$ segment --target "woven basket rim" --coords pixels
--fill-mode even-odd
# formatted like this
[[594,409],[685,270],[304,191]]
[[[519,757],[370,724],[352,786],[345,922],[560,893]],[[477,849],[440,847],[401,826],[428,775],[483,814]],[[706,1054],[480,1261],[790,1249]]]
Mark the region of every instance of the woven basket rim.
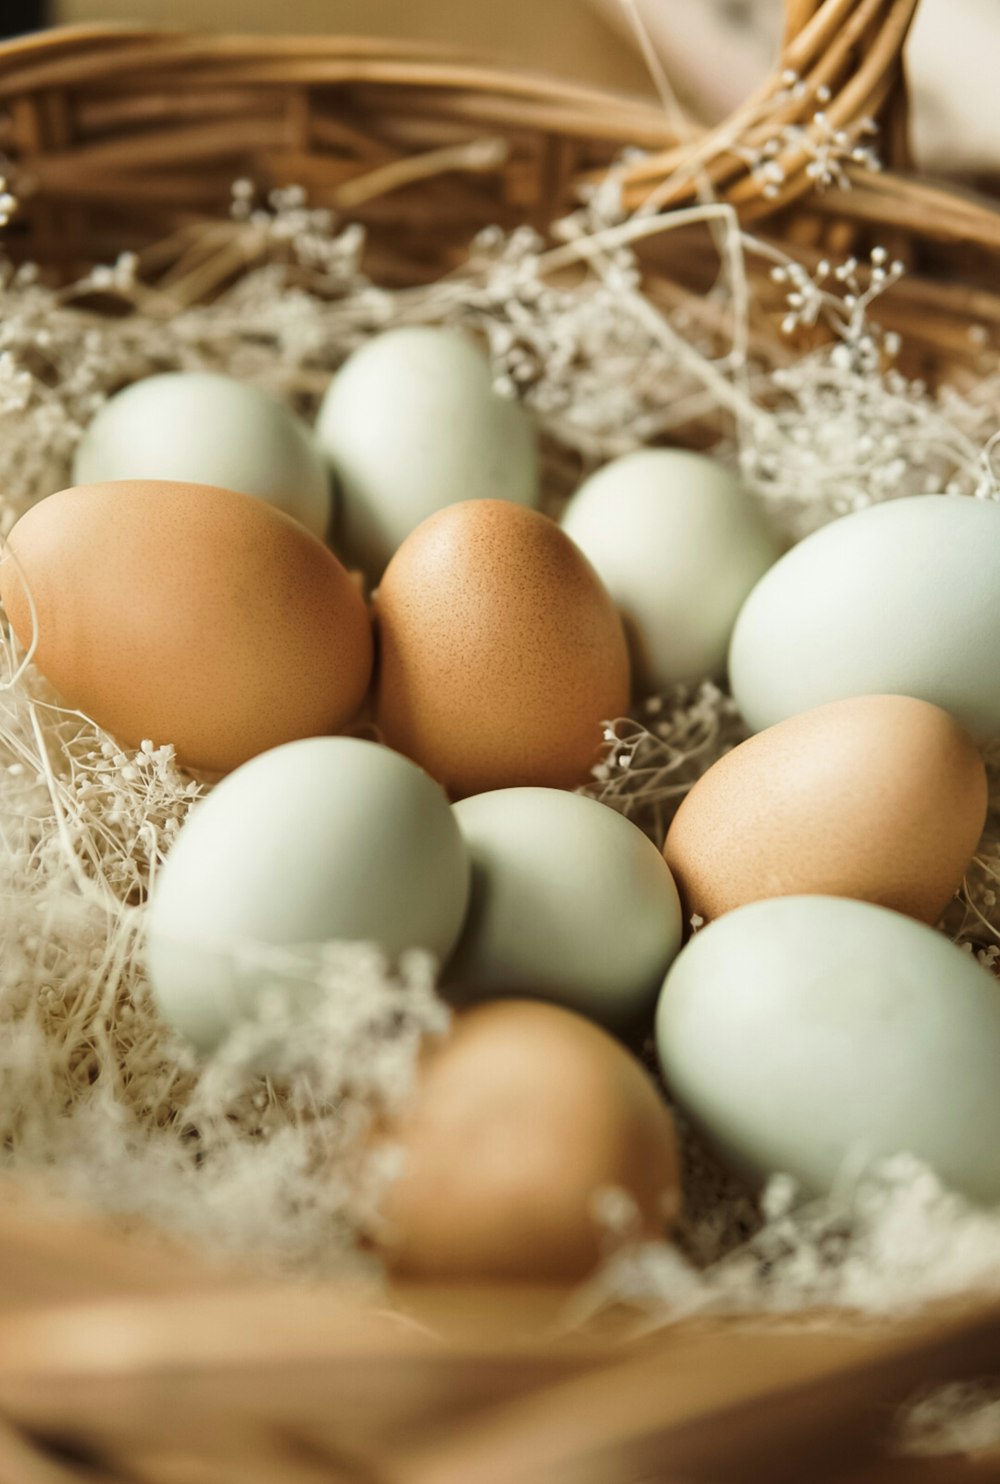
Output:
[[[453,86],[477,85],[569,102],[623,106],[643,122],[649,133],[673,138],[661,104],[629,91],[585,83],[471,49],[398,37],[373,37],[351,33],[332,35],[305,33],[288,37],[239,33],[221,37],[194,31],[93,25],[54,28],[43,40],[20,38],[0,43],[0,73],[11,76],[10,91],[27,91],[85,78],[91,70],[98,75],[127,62],[130,67],[189,66],[216,61],[300,59],[306,63],[375,61],[424,64],[438,68]],[[67,50],[81,40],[92,44],[76,67],[61,57],[47,62],[50,52]],[[98,47],[109,41],[116,49],[98,65]],[[41,57],[37,66],[23,67],[23,59]],[[417,70],[413,84],[424,85],[426,78]]]

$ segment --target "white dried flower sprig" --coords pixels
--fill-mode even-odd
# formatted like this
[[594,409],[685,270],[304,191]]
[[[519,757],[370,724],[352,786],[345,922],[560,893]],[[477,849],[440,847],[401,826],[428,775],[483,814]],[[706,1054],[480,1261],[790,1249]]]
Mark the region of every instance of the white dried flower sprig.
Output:
[[6,227],[16,212],[18,204],[16,198],[8,188],[8,183],[5,177],[0,174],[0,227]]
[[606,753],[585,791],[632,819],[660,846],[674,812],[692,785],[710,766],[749,734],[731,698],[710,680],[695,689],[679,686],[665,695],[651,698],[644,705],[642,718],[621,718],[606,728]]
[[776,199],[788,179],[783,156],[802,153],[808,157],[804,172],[818,191],[834,186],[842,190],[850,190],[851,182],[847,166],[854,165],[876,172],[882,168],[874,143],[879,130],[872,118],[861,119],[848,130],[834,127],[824,109],[818,108],[807,125],[785,124],[762,145],[754,148],[735,144],[729,146],[730,152],[737,154],[749,166],[752,178],[759,183],[765,198]]
[[994,1377],[921,1388],[896,1418],[892,1452],[898,1455],[929,1457],[984,1454],[991,1455],[1000,1447],[1000,1392]]
[[881,337],[870,323],[868,313],[873,303],[904,275],[904,264],[898,260],[890,260],[886,248],[876,246],[870,253],[865,283],[861,280],[859,261],[852,256],[837,265],[823,258],[811,272],[778,250],[768,249],[779,260],[771,271],[772,282],[788,286],[786,296],[787,312],[782,321],[783,332],[790,334],[803,327],[812,327],[821,321],[835,330],[854,364],[862,363],[866,369],[876,366],[883,352],[891,358],[899,349],[898,337]]
[[1000,1292],[1000,1209],[986,1210],[945,1189],[932,1171],[910,1155],[898,1155],[855,1170],[847,1170],[827,1197],[799,1203],[794,1183],[787,1176],[774,1176],[761,1197],[762,1224],[747,1240],[706,1265],[697,1265],[668,1243],[631,1244],[617,1253],[579,1297],[573,1314],[574,1322],[624,1302],[647,1314],[649,1327],[675,1323],[694,1314],[789,1313],[837,1308],[880,1315],[915,1312],[928,1304],[956,1299],[973,1291],[988,1295]]
[[799,103],[811,97],[816,106],[808,124],[783,124],[777,133],[758,150],[749,154],[736,149],[747,160],[755,177],[763,182],[763,194],[773,199],[778,196],[786,178],[780,157],[788,150],[807,154],[806,174],[817,191],[833,186],[847,191],[851,185],[848,166],[855,165],[876,173],[882,168],[875,144],[880,129],[874,119],[865,116],[845,128],[837,127],[828,116],[825,108],[832,100],[832,91],[826,84],[815,86],[790,67],[782,73],[780,88],[774,93],[772,106],[776,111],[789,102]]

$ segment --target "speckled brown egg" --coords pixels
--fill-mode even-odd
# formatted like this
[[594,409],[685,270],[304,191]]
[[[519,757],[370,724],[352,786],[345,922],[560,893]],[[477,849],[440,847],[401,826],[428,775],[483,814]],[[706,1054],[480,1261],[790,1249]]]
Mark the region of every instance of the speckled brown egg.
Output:
[[422,523],[404,542],[388,565],[377,594],[376,618],[381,648],[376,717],[387,743],[418,762],[457,798],[506,786],[533,785],[569,788],[581,783],[600,754],[603,720],[619,716],[627,706],[629,689],[628,655],[621,621],[607,592],[585,557],[554,522],[534,511],[505,501],[473,500],[447,507]]
[[33,623],[25,582],[38,615],[35,663],[69,705],[83,710],[125,745],[173,743],[184,764],[221,773],[280,743],[337,730],[356,713],[367,691],[372,665],[372,633],[364,601],[345,569],[321,542],[289,517],[250,495],[202,485],[155,481],[123,481],[65,489],[34,506],[14,526],[0,574],[0,599],[23,646],[32,640]]
[[638,1062],[603,1030],[569,1011],[537,1002],[498,1000],[458,1014],[445,1041],[426,1055],[412,1105],[391,1137],[403,1147],[402,1173],[389,1187],[383,1206],[382,1250],[395,1270],[429,1278],[573,1280],[585,1276],[599,1260],[601,1229],[598,1212],[601,1191],[624,1190],[638,1212],[638,1227],[650,1237],[661,1236],[676,1215],[680,1203],[677,1142],[669,1109]]
[[984,765],[969,735],[944,711],[924,701],[893,695],[873,695],[837,701],[795,716],[755,735],[718,761],[691,790],[670,827],[663,850],[688,912],[710,920],[752,901],[789,895],[818,894],[867,900],[933,924],[959,886],[982,831],[988,803]]

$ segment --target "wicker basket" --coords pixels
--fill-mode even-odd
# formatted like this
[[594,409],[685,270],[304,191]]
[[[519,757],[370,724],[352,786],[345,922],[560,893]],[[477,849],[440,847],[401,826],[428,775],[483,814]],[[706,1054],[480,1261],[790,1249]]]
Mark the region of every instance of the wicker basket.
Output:
[[[675,212],[712,196],[804,259],[886,244],[912,271],[878,311],[926,375],[963,381],[997,369],[1000,299],[992,284],[1000,216],[989,204],[906,176],[906,97],[899,53],[917,0],[790,0],[782,57],[767,87],[722,127],[705,132],[679,112],[409,44],[343,39],[204,38],[92,29],[56,32],[0,51],[4,167],[21,204],[10,233],[11,250],[62,276],[135,249],[178,299],[206,295],[234,266],[205,253],[199,222],[225,213],[235,177],[307,187],[314,202],[340,207],[369,228],[371,272],[389,283],[421,282],[453,267],[480,226],[546,225],[630,145],[644,151],[618,171],[627,204]],[[125,1240],[8,1191],[0,1207],[0,1480],[16,1483],[371,1480],[384,1484],[660,1480],[945,1479],[947,1468],[882,1458],[879,1445],[888,1411],[920,1383],[1000,1371],[1000,1311],[926,1318],[903,1325],[797,1329],[696,1322],[639,1341],[614,1331],[551,1339],[548,1325],[562,1294],[407,1289],[389,1313],[338,1291],[267,1285],[207,1269],[144,1235]],[[707,274],[703,223],[653,236],[642,246],[650,296],[696,298]],[[816,141],[832,128],[850,145],[874,117],[880,128],[883,171],[847,159],[843,184],[814,193]],[[778,294],[762,271],[751,330],[760,354],[783,354],[765,312]],[[763,171],[754,152],[779,121],[789,126],[779,170]]]

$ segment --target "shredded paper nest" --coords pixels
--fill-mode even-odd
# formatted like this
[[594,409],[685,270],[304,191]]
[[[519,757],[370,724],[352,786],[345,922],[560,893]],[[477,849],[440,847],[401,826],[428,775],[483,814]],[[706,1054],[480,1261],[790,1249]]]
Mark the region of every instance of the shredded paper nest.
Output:
[[[67,484],[74,445],[104,400],[124,384],[165,369],[219,369],[278,394],[308,419],[335,368],[359,343],[391,324],[458,324],[479,337],[491,356],[497,388],[529,405],[542,432],[551,510],[592,466],[700,418],[718,427],[717,456],[741,471],[751,494],[790,540],[867,503],[930,490],[1000,498],[992,457],[1000,384],[933,394],[893,368],[899,347],[870,322],[870,305],[902,271],[878,250],[865,265],[824,263],[812,272],[742,231],[728,208],[707,206],[666,218],[621,214],[611,172],[607,184],[545,241],[531,230],[481,232],[462,270],[433,285],[389,292],[365,277],[363,233],[286,190],[259,206],[248,183],[236,186],[231,220],[203,229],[170,281],[151,287],[131,256],[57,292],[29,268],[5,267],[0,278],[0,516],[4,533],[29,505]],[[0,874],[4,899],[0,961],[0,1133],[6,1166],[128,1221],[149,1220],[211,1255],[274,1271],[324,1275],[359,1269],[392,1155],[366,1156],[367,1131],[407,1097],[422,1039],[446,1028],[448,1012],[434,991],[434,966],[419,954],[390,965],[371,947],[333,944],[292,955],[247,943],[238,952],[323,987],[312,1011],[286,1027],[285,1074],[266,1081],[253,1071],[261,1039],[273,1040],[275,1007],[267,1005],[208,1062],[198,1064],[155,1014],[142,973],[145,902],[170,843],[207,785],[178,768],[169,747],[125,751],[83,715],[65,711],[9,637],[0,707]],[[827,1201],[800,1209],[780,1177],[757,1205],[688,1142],[688,1214],[679,1245],[634,1246],[626,1213],[608,1208],[610,1261],[579,1299],[582,1313],[620,1296],[660,1314],[841,1305],[885,1313],[977,1287],[1000,1291],[1000,1215],[974,1211],[908,1158],[851,1177]],[[685,790],[746,732],[729,696],[710,683],[646,699],[632,717],[608,719],[606,755],[587,790],[660,839]],[[711,294],[667,309],[644,294],[636,246],[651,233],[695,220],[712,230],[721,266]],[[944,930],[991,966],[1000,952],[1000,794],[993,768],[993,807],[984,842]],[[763,265],[785,294],[782,355],[756,357],[748,331],[749,268]],[[817,325],[833,332],[818,349]]]

